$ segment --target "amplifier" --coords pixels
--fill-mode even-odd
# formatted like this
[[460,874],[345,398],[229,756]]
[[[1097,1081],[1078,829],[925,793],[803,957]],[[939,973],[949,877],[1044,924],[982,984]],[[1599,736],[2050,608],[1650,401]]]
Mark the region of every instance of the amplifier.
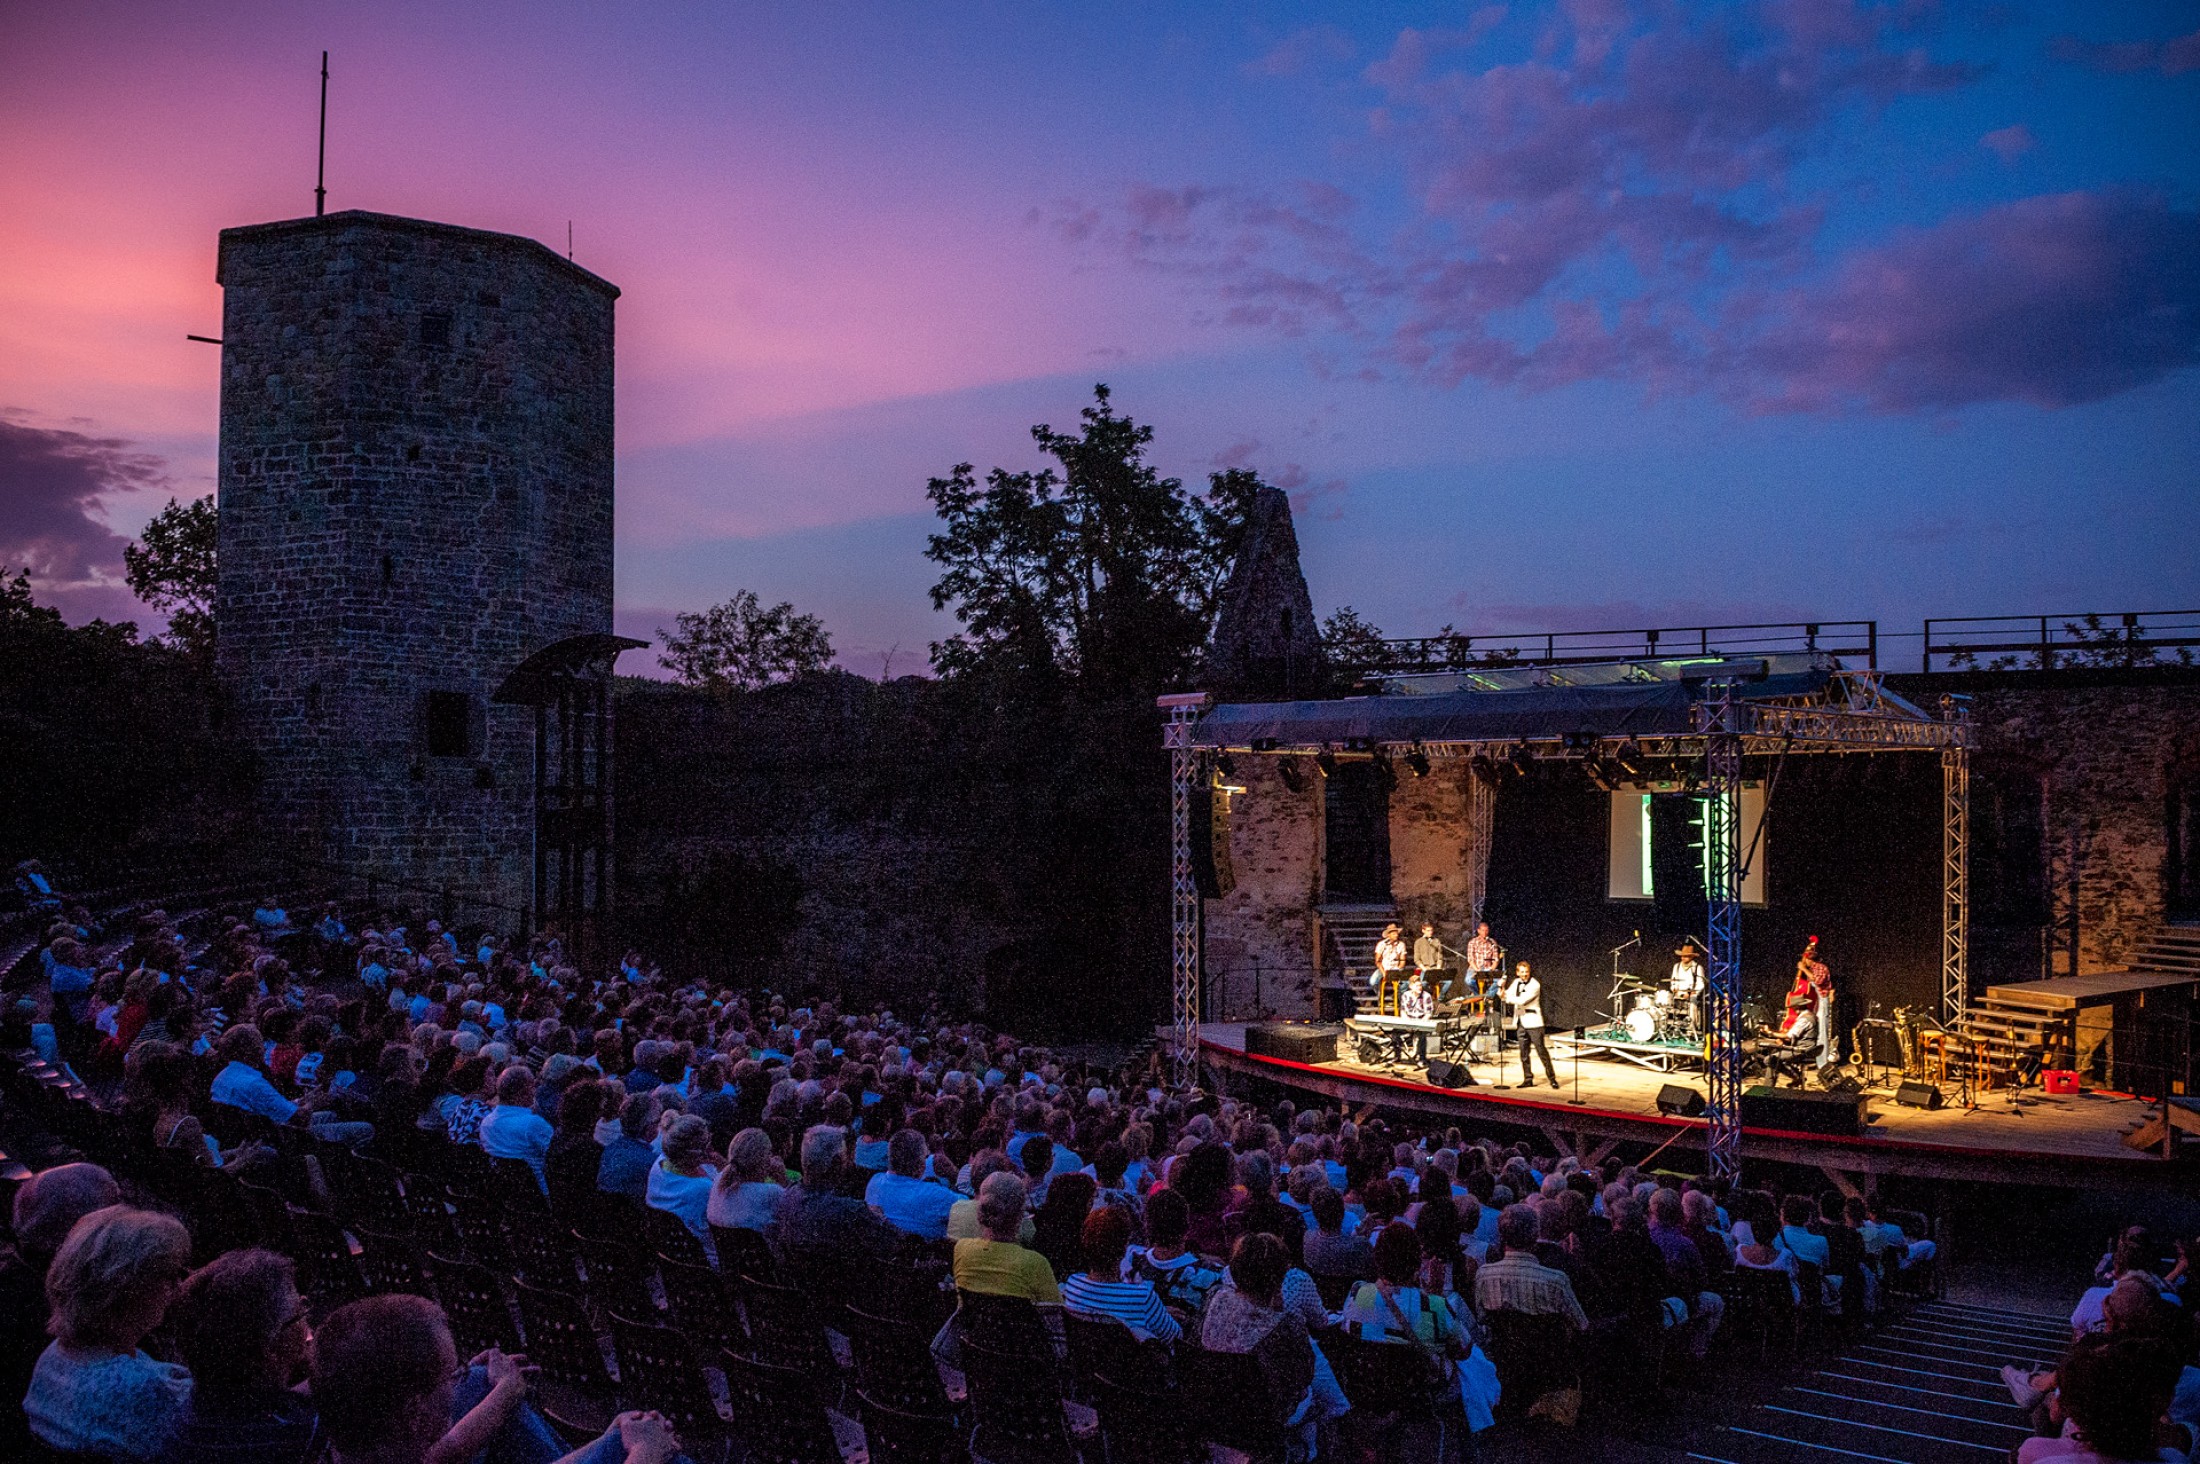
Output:
[[1308,1064],[1334,1061],[1338,1053],[1338,1041],[1343,1031],[1342,1026],[1313,1023],[1265,1023],[1248,1025],[1245,1031],[1245,1052],[1250,1055],[1270,1056]]
[[1868,1098],[1861,1094],[1850,1095],[1782,1089],[1761,1085],[1748,1088],[1742,1095],[1740,1116],[1743,1127],[1837,1136],[1860,1136],[1864,1130],[1864,1116]]

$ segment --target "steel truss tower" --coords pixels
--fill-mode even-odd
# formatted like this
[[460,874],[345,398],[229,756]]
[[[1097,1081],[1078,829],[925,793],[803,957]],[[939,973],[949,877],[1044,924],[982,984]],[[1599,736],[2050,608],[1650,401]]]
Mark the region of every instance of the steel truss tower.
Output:
[[1740,957],[1740,911],[1744,875],[1740,826],[1742,742],[1731,685],[1701,708],[1708,716],[1705,756],[1708,984],[1706,1021],[1711,1035],[1707,1066],[1707,1155],[1710,1174],[1738,1182],[1741,1151],[1740,1105],[1743,1080]]
[[1179,1086],[1195,1085],[1199,1062],[1201,946],[1201,903],[1192,863],[1191,806],[1201,758],[1193,743],[1193,725],[1209,702],[1205,693],[1187,693],[1160,697],[1156,703],[1167,715],[1163,742],[1171,757],[1171,850],[1173,1075]]

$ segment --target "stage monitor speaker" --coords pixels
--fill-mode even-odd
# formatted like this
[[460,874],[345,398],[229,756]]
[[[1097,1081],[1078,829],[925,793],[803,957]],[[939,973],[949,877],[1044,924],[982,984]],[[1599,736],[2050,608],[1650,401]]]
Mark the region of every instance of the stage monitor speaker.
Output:
[[1471,1072],[1463,1065],[1441,1059],[1433,1059],[1428,1062],[1425,1077],[1430,1085],[1441,1088],[1452,1089],[1475,1086],[1476,1081]]
[[1775,1088],[1761,1085],[1746,1089],[1742,1097],[1740,1118],[1744,1127],[1823,1135],[1853,1137],[1862,1135],[1867,1097]]
[[1895,1102],[1901,1106],[1937,1111],[1943,1107],[1944,1096],[1940,1087],[1934,1084],[1917,1081],[1904,1080],[1895,1093]]
[[1707,1106],[1704,1094],[1698,1090],[1680,1085],[1666,1084],[1661,1086],[1655,1102],[1660,1115],[1696,1118],[1703,1116]]
[[1701,822],[1705,805],[1700,799],[1674,794],[1656,794],[1651,799],[1651,857],[1653,920],[1659,933],[1687,933],[1701,937],[1708,925],[1708,905],[1701,845],[1704,835]]
[[1312,1064],[1333,1061],[1337,1056],[1341,1029],[1334,1025],[1301,1023],[1265,1023],[1247,1025],[1244,1051],[1249,1055],[1274,1057],[1301,1063]]

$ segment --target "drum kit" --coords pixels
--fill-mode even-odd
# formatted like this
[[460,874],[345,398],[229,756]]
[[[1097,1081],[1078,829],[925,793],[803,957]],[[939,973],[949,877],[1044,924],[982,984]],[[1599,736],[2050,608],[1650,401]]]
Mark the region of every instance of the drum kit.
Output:
[[1632,1042],[1692,1045],[1698,1037],[1694,1007],[1688,999],[1668,987],[1645,981],[1626,973],[1616,973],[1607,1000],[1613,1026],[1624,1029]]

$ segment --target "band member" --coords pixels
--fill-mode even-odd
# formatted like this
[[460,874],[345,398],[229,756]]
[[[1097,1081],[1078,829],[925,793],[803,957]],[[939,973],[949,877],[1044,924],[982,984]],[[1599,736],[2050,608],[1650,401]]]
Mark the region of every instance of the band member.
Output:
[[1811,995],[1814,1021],[1819,1045],[1819,1066],[1838,1061],[1838,1043],[1835,1032],[1833,1011],[1835,992],[1830,968],[1818,956],[1818,937],[1812,935],[1798,964],[1797,973],[1799,982],[1806,983]]
[[1528,961],[1518,962],[1514,977],[1503,992],[1504,1000],[1513,1006],[1518,1030],[1520,1059],[1523,1074],[1522,1087],[1534,1087],[1530,1055],[1539,1053],[1549,1086],[1555,1089],[1559,1086],[1551,1056],[1545,1043],[1540,983],[1533,977]]
[[[1402,989],[1399,1006],[1399,1017],[1422,1020],[1432,1020],[1435,1016],[1435,994],[1420,970],[1411,973]],[[1410,1034],[1417,1060],[1425,1063],[1427,1056],[1427,1032],[1416,1031]]]
[[1673,952],[1677,958],[1670,971],[1669,986],[1675,1003],[1684,1007],[1689,1015],[1691,1031],[1703,1031],[1703,999],[1707,989],[1706,977],[1698,948],[1693,940],[1684,939],[1683,944]]
[[1799,961],[1794,982],[1784,999],[1784,1012],[1779,1031],[1782,1040],[1791,1045],[1815,1044],[1817,1037],[1815,992],[1803,963]]
[[1381,994],[1386,983],[1394,983],[1403,976],[1407,963],[1408,952],[1401,927],[1394,922],[1385,926],[1374,950],[1375,969],[1371,975],[1370,984],[1377,994]]
[[1494,985],[1496,976],[1502,965],[1502,947],[1491,937],[1489,924],[1485,921],[1477,923],[1475,936],[1468,942],[1464,952],[1469,984],[1477,990],[1484,990]]
[[1443,943],[1437,938],[1433,923],[1425,922],[1421,925],[1419,935],[1413,945],[1413,965],[1427,975],[1432,985],[1441,986],[1446,951]]

